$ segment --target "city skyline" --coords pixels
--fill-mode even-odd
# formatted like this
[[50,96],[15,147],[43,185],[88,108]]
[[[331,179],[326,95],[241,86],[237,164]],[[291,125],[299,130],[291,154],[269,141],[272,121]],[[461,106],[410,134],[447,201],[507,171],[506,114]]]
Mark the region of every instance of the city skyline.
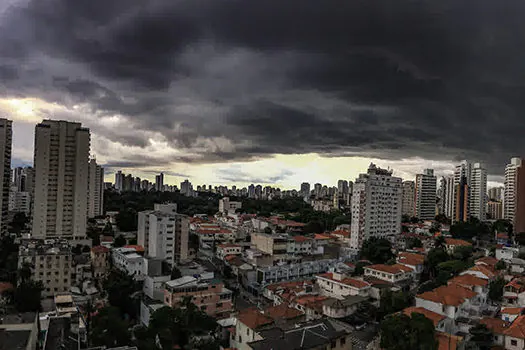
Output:
[[[180,174],[173,183],[187,177],[196,183],[271,183],[290,188],[304,181],[332,182],[339,178],[354,178],[371,162],[394,169],[402,178],[412,178],[423,168],[450,168],[460,160],[467,159],[487,165],[489,181],[503,183],[503,170],[508,158],[521,155],[525,145],[518,132],[523,127],[522,104],[513,87],[520,87],[525,38],[511,35],[517,31],[510,23],[521,26],[522,2],[505,6],[506,21],[500,21],[501,4],[486,1],[476,4],[477,10],[451,2],[399,2],[394,9],[382,1],[372,4],[352,2],[342,7],[335,2],[263,2],[252,5],[237,1],[221,7],[211,0],[191,3],[159,0],[140,7],[119,1],[108,8],[99,0],[84,2],[72,8],[66,0],[48,1],[11,0],[0,7],[1,53],[0,113],[13,121],[15,140],[13,158],[16,164],[31,164],[33,125],[44,119],[62,119],[81,123],[92,130],[93,153],[109,175],[118,169],[139,174],[151,171]],[[62,26],[76,20],[87,23],[76,32]],[[291,26],[311,29],[316,22],[316,33],[286,30]],[[274,19],[275,8],[283,15]],[[313,166],[324,168],[312,174]],[[265,25],[252,27],[256,20]]]

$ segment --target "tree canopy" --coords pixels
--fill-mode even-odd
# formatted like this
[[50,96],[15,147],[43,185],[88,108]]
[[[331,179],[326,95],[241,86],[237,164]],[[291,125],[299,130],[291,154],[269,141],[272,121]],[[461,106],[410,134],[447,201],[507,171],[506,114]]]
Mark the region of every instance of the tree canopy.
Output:
[[387,239],[381,238],[373,237],[363,242],[361,253],[361,258],[367,259],[376,264],[383,264],[387,262],[394,257],[391,244]]
[[126,246],[126,240],[123,235],[119,235],[115,238],[113,246],[116,248],[123,247],[125,244]]
[[384,317],[393,313],[398,312],[408,307],[412,304],[413,296],[407,292],[401,291],[393,292],[389,290],[386,290],[381,293],[380,304],[377,314],[379,320],[383,319]]
[[490,282],[489,287],[489,291],[488,295],[489,299],[496,302],[501,301],[504,292],[505,280],[500,277]]
[[466,239],[469,240],[475,237],[489,236],[491,232],[490,227],[486,224],[472,217],[469,221],[461,222],[456,222],[450,227],[450,231],[454,238]]
[[488,350],[492,348],[493,335],[492,331],[488,329],[486,325],[482,324],[477,325],[469,329],[470,338],[466,348],[471,349],[484,350]]
[[138,307],[137,300],[133,298],[134,293],[141,290],[140,285],[134,281],[132,277],[118,270],[112,270],[103,282],[103,287],[107,294],[110,305],[117,308],[120,312],[122,316],[128,316],[132,318],[136,318]]
[[394,314],[385,318],[381,324],[381,340],[380,345],[383,350],[434,350],[438,349],[438,342],[435,337],[435,330],[433,322],[421,314],[413,313],[410,317],[403,314]]
[[131,336],[128,330],[129,324],[121,317],[119,309],[111,306],[100,309],[98,312],[92,319],[91,323],[90,338],[92,345],[97,346],[105,346],[110,348],[129,345],[131,340]]

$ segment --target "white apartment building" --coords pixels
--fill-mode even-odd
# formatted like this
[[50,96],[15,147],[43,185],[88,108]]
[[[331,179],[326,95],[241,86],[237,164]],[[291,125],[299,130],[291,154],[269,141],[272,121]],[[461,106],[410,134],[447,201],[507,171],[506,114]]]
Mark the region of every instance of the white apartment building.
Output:
[[226,197],[219,199],[219,212],[223,213],[224,214],[233,214],[235,213],[237,209],[241,209],[242,207],[242,202],[236,201],[230,201],[229,197]]
[[455,193],[454,176],[448,176],[443,178],[443,182],[444,186],[443,193],[444,213],[446,217],[450,219],[454,217]]
[[486,220],[487,197],[487,170],[483,167],[481,163],[474,163],[471,169],[470,192],[469,190],[470,196],[469,200],[470,208],[470,216],[477,218],[482,221]]
[[104,169],[96,163],[96,159],[91,159],[89,162],[88,185],[88,217],[91,218],[103,215],[103,204],[104,182]]
[[147,274],[147,261],[142,255],[138,254],[137,249],[133,247],[122,247],[118,248],[114,248],[111,255],[113,264],[114,267],[126,273],[131,276],[136,280],[140,281],[144,279]]
[[422,220],[433,220],[436,215],[436,200],[437,180],[433,169],[425,169],[423,174],[416,174],[415,193],[415,216]]
[[516,210],[516,202],[517,180],[517,174],[518,168],[522,167],[522,162],[521,158],[516,157],[511,159],[511,163],[506,166],[505,171],[504,187],[503,202],[503,218],[509,220],[514,223],[514,219]]
[[77,240],[85,240],[87,219],[88,205],[87,195],[88,191],[88,162],[90,147],[90,131],[79,123],[53,120],[45,120],[35,127],[35,142],[34,163],[35,175],[34,198],[34,205],[32,225],[32,238],[61,238]]
[[159,259],[165,260],[171,265],[188,259],[189,225],[189,218],[185,215],[177,213],[177,207],[175,203],[169,203],[167,204],[155,204],[154,210],[140,212],[138,215],[138,233],[137,242],[144,247],[146,256]]
[[368,296],[371,288],[371,285],[366,281],[354,278],[351,278],[343,274],[334,272],[332,273],[327,273],[316,276],[316,282],[319,287],[321,294],[327,296],[339,299],[343,299],[347,296]]
[[12,121],[2,118],[0,120],[0,163],[3,167],[0,173],[0,183],[2,187],[2,194],[0,197],[0,206],[1,210],[0,223],[0,235],[7,234],[7,220],[9,208],[9,200],[11,181],[11,160],[12,138]]
[[415,201],[414,203],[415,197],[415,185],[414,181],[404,181],[402,184],[402,214],[410,217],[414,217]]
[[371,237],[392,237],[401,233],[402,187],[402,182],[401,178],[392,176],[392,171],[379,168],[375,165],[371,164],[368,170],[367,174],[362,174],[356,180],[353,188],[352,203],[352,215],[350,247],[355,250],[359,250],[363,242]]
[[28,192],[22,192],[18,191],[14,185],[9,194],[9,212],[20,212],[24,213],[29,216],[31,209],[31,194]]

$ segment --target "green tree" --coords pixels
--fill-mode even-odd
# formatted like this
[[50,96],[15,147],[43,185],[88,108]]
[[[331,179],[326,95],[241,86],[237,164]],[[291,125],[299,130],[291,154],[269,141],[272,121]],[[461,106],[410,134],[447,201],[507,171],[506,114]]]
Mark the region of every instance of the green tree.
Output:
[[359,261],[355,264],[355,268],[353,273],[351,274],[354,276],[360,276],[364,274],[364,267],[370,265],[370,263],[365,261]]
[[364,241],[362,246],[361,253],[361,258],[367,259],[376,264],[383,264],[395,257],[392,251],[392,247],[390,242],[383,238],[373,237]]
[[434,278],[437,274],[437,266],[441,263],[448,261],[450,258],[448,254],[444,249],[438,248],[434,248],[429,251],[425,260],[424,266],[426,271],[430,278]]
[[436,221],[442,224],[446,225],[450,225],[450,219],[445,216],[447,215],[441,214],[440,214],[435,217],[435,221]]
[[456,247],[452,255],[454,259],[465,261],[471,258],[473,254],[473,247],[471,246],[459,246],[457,247]]
[[449,279],[457,275],[461,272],[467,269],[470,265],[469,263],[464,261],[458,260],[452,260],[444,262],[438,264],[436,269],[437,271],[437,276],[438,280],[444,282]]
[[324,228],[320,221],[309,221],[303,228],[303,232],[306,233],[320,233],[324,232]]
[[9,224],[9,232],[19,234],[27,229],[27,224],[29,223],[29,219],[24,212],[18,212],[16,213],[15,213],[12,220]]
[[503,296],[504,288],[505,284],[506,284],[504,279],[500,277],[498,277],[498,278],[491,282],[490,281],[489,287],[489,291],[488,295],[489,299],[495,302],[501,301]]
[[495,268],[497,270],[503,270],[507,268],[507,267],[506,263],[502,260],[500,260],[496,263]]
[[182,277],[181,271],[176,267],[174,265],[171,271],[171,277],[170,275],[171,280],[174,280]]
[[514,240],[515,238],[516,243],[517,243],[521,246],[525,246],[525,232],[521,232],[517,234],[516,233]]
[[138,306],[137,301],[133,296],[136,292],[140,291],[140,285],[133,280],[133,277],[117,270],[112,270],[103,282],[103,287],[107,295],[110,305],[115,307],[120,310],[122,316],[127,315],[133,318],[137,315]]
[[[107,222],[104,227],[102,231],[102,234],[106,236],[114,236],[114,232],[112,224],[109,222]],[[123,218],[120,219],[123,220]]]
[[43,285],[41,281],[24,280],[16,286],[14,293],[14,298],[15,306],[18,312],[32,312],[41,311],[41,293],[44,289]]
[[435,330],[433,322],[421,314],[413,313],[410,317],[403,314],[394,314],[387,317],[381,322],[381,340],[380,345],[383,350],[434,350],[438,349],[438,343],[435,337]]
[[111,307],[105,307],[99,310],[97,314],[92,318],[92,322],[90,338],[92,345],[97,346],[116,347],[129,345],[131,340],[131,336],[128,330],[128,323],[122,318],[118,309],[110,306]]
[[136,211],[132,209],[128,208],[119,212],[116,217],[116,224],[120,231],[125,232],[136,231],[137,229],[138,215]]
[[409,237],[406,243],[406,248],[409,249],[418,248],[422,248],[423,246],[423,245],[421,241],[418,237]]
[[389,290],[385,290],[381,293],[380,304],[377,314],[379,320],[390,314],[398,312],[408,307],[412,304],[413,296],[406,292],[401,291],[393,292]]
[[440,235],[439,236],[435,238],[434,243],[434,247],[440,249],[438,248],[444,249],[446,244],[446,241],[444,236]]
[[113,246],[116,248],[123,247],[125,244],[126,246],[126,240],[123,235],[119,235],[115,238]]
[[29,281],[31,277],[32,273],[31,268],[32,270],[32,266],[30,263],[26,262],[24,262],[21,267],[18,271],[18,279],[20,283],[23,283]]
[[488,350],[492,348],[493,335],[492,331],[488,329],[486,325],[482,324],[477,325],[469,329],[470,338],[467,345],[466,343],[466,348],[474,350],[474,349],[479,350]]
[[272,229],[269,227],[265,227],[264,232],[264,233],[268,234],[272,234]]

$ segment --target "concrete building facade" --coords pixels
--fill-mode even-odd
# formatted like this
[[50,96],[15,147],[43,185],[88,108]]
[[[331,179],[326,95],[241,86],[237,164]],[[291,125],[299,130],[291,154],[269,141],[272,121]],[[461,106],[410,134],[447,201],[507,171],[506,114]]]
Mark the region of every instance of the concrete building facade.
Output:
[[504,219],[509,220],[513,222],[515,217],[516,211],[516,204],[517,182],[518,171],[522,166],[522,159],[517,157],[512,158],[510,163],[506,166],[505,170],[503,202],[503,215]]
[[435,218],[436,214],[436,200],[437,180],[433,169],[425,169],[423,174],[416,174],[415,191],[415,216],[422,220],[431,220]]
[[0,197],[0,206],[1,210],[0,223],[0,234],[2,235],[7,234],[9,205],[9,201],[11,182],[11,160],[12,138],[12,121],[2,118],[0,120],[0,164],[3,168],[0,172],[0,183],[2,187],[2,194]]
[[88,161],[90,149],[90,131],[79,123],[51,120],[45,120],[36,126],[35,133],[35,143],[34,164],[35,172],[34,205],[32,224],[32,237],[37,238],[63,238],[73,240],[85,240],[88,208],[87,194],[88,190],[88,176],[89,170]]
[[103,208],[104,186],[104,169],[96,163],[96,159],[91,159],[89,162],[88,185],[88,217],[91,218],[103,215]]

